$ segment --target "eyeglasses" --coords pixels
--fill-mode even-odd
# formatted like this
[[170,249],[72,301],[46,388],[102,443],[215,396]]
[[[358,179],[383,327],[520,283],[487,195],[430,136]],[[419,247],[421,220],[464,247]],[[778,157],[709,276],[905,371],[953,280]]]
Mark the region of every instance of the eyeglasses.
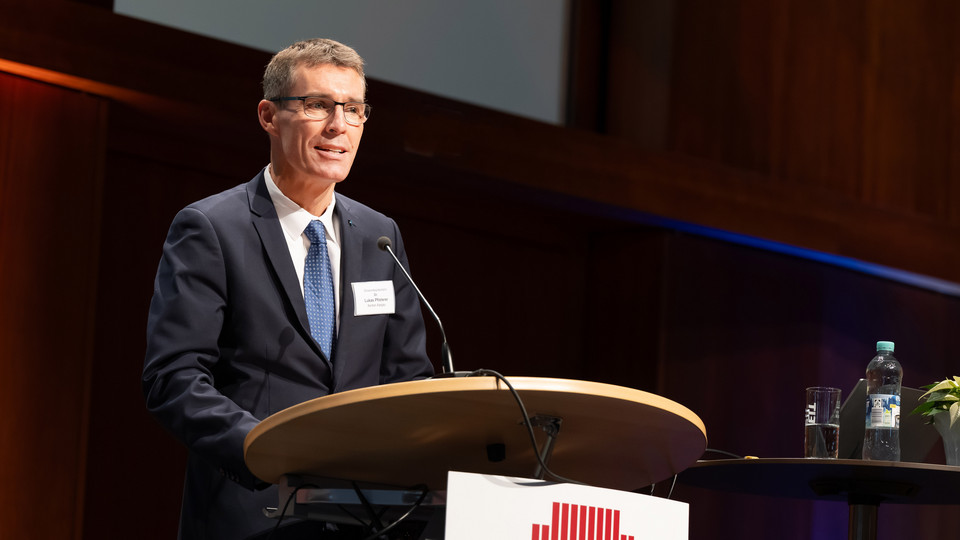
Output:
[[313,96],[297,96],[293,97],[280,97],[271,99],[270,101],[302,101],[304,114],[309,118],[319,120],[325,119],[335,112],[336,106],[341,105],[343,109],[345,121],[351,125],[358,126],[362,124],[369,118],[371,111],[371,107],[369,104],[357,102],[337,102],[328,98]]

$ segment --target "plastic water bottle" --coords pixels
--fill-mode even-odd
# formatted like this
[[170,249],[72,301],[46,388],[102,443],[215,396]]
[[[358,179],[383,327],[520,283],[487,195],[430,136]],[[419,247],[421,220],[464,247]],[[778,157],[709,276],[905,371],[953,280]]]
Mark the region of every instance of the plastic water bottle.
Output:
[[877,460],[900,461],[899,429],[900,419],[900,402],[902,367],[893,355],[895,343],[888,341],[877,341],[877,355],[871,360],[866,369],[867,390],[865,428],[862,456],[864,460]]

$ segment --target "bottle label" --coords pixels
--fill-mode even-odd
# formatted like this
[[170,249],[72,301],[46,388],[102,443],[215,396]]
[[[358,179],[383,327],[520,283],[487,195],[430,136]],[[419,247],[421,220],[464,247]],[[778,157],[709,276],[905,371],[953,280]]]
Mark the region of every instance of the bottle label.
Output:
[[867,396],[865,425],[866,429],[877,428],[899,428],[900,418],[900,395],[878,394],[871,394]]

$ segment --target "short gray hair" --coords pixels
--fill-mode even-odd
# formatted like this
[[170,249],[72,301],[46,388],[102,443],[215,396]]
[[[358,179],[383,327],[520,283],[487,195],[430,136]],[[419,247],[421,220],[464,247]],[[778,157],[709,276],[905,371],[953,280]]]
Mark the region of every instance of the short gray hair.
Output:
[[352,69],[360,75],[364,97],[366,89],[363,59],[353,48],[333,40],[321,38],[316,38],[297,42],[274,55],[266,67],[262,83],[264,95],[264,99],[268,100],[283,97],[294,84],[295,70],[301,65],[311,68],[324,64],[328,64]]

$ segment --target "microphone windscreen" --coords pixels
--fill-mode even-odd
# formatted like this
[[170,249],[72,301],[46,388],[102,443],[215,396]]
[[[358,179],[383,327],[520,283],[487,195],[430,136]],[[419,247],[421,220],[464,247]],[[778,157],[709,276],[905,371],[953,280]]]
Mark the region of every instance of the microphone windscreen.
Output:
[[389,247],[391,247],[391,241],[387,236],[382,236],[378,239],[377,244],[378,248],[384,251]]

